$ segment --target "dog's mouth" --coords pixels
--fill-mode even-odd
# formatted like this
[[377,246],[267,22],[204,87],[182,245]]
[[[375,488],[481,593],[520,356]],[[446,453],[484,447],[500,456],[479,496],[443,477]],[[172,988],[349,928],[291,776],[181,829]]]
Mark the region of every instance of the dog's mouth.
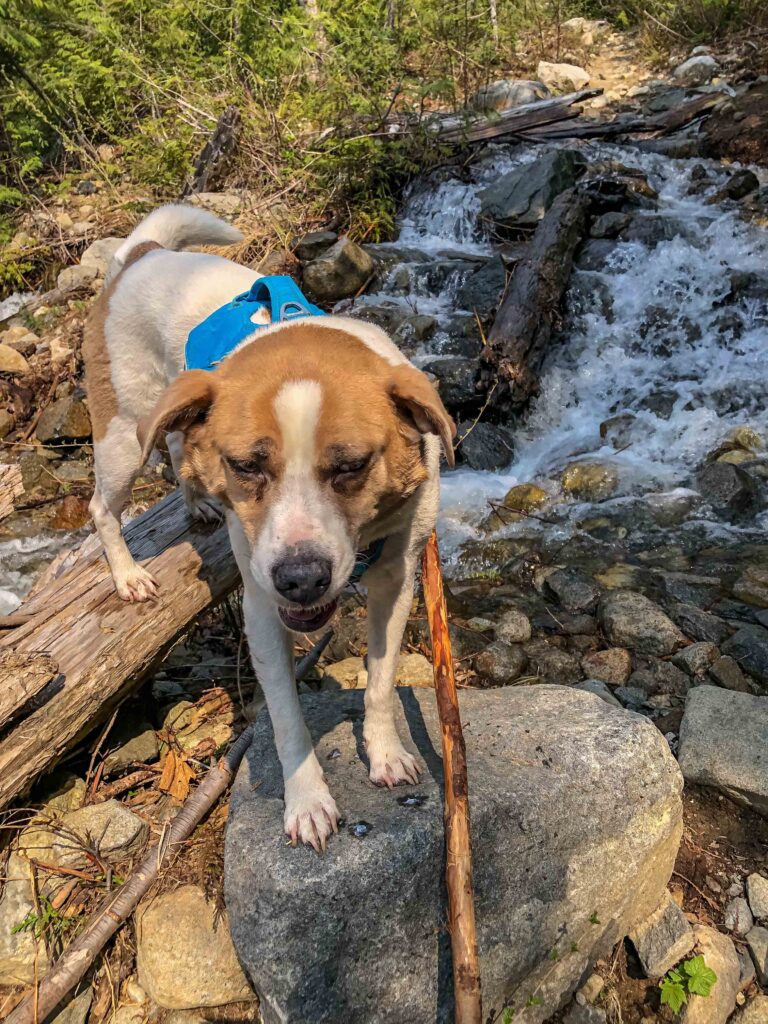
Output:
[[315,606],[307,608],[278,606],[278,612],[282,622],[288,628],[297,632],[313,632],[323,627],[329,620],[337,608],[339,602],[335,599],[322,606]]

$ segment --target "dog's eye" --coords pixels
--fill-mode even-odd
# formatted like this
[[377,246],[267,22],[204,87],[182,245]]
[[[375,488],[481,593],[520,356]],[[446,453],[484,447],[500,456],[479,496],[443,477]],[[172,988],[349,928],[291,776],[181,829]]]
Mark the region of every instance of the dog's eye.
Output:
[[368,454],[358,458],[346,460],[337,464],[333,469],[332,480],[334,486],[341,486],[354,481],[367,469],[371,461],[372,455]]
[[264,460],[260,458],[242,460],[226,457],[226,461],[231,470],[238,476],[254,479],[266,479],[266,474]]

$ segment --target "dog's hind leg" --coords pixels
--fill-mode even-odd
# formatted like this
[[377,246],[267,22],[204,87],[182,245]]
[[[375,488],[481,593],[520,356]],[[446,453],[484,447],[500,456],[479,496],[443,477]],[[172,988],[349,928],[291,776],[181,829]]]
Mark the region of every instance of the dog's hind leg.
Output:
[[184,453],[184,434],[180,431],[171,431],[166,436],[166,441],[173,469],[180,487],[186,505],[191,516],[197,520],[205,522],[218,522],[223,518],[223,509],[217,501],[195,487],[190,481],[185,479],[182,474],[182,469]]
[[391,787],[400,783],[417,783],[422,768],[417,759],[405,749],[397,732],[394,717],[394,693],[396,669],[403,635],[413,596],[413,583],[416,565],[412,557],[406,555],[389,566],[376,564],[365,578],[368,590],[368,680],[365,695],[365,718],[363,732],[369,763],[369,776],[374,783]]
[[103,545],[118,594],[123,600],[131,602],[146,601],[157,594],[157,584],[152,575],[135,561],[129,550],[121,531],[121,513],[129,502],[133,483],[142,468],[141,450],[136,433],[136,422],[122,417],[115,417],[110,423],[105,436],[94,444],[96,479],[96,487],[89,507],[100,539]]

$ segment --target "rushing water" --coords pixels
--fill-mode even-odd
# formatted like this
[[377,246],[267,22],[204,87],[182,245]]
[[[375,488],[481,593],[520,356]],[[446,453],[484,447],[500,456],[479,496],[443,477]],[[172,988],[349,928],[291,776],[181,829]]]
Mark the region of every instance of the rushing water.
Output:
[[[768,370],[768,307],[764,297],[729,300],[733,272],[768,272],[768,233],[740,219],[735,204],[707,204],[707,200],[733,172],[707,162],[712,181],[700,194],[688,194],[700,160],[672,160],[626,147],[599,145],[582,150],[589,159],[612,159],[644,172],[659,195],[658,208],[641,215],[679,224],[682,234],[653,247],[636,241],[618,243],[601,271],[576,270],[571,279],[563,328],[552,344],[543,368],[541,393],[515,427],[516,453],[508,468],[498,474],[461,469],[443,476],[442,526],[449,547],[476,533],[474,528],[487,512],[487,498],[500,497],[515,483],[534,481],[558,497],[557,480],[565,464],[576,459],[608,461],[619,471],[618,497],[692,486],[693,472],[702,459],[734,427],[748,423],[766,436],[768,423],[765,393]],[[501,151],[477,169],[470,185],[450,180],[431,190],[418,189],[405,206],[400,241],[438,258],[446,253],[490,254],[494,249],[478,225],[479,192],[500,173],[540,155],[541,149]],[[455,311],[456,281],[437,295],[426,293],[417,279],[411,294],[399,295],[397,301],[445,322]],[[635,416],[619,451],[600,438],[599,423],[620,413]],[[365,303],[390,300],[393,271],[379,294],[366,296]],[[439,329],[428,348],[439,352]]]

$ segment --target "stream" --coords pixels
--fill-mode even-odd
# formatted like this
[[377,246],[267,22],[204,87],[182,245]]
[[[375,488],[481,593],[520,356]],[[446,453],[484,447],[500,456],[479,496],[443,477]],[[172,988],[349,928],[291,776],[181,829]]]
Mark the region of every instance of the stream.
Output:
[[[765,512],[739,523],[720,518],[697,492],[697,472],[703,460],[734,428],[748,426],[764,439],[768,434],[765,386],[768,365],[768,232],[740,218],[735,202],[708,202],[734,171],[710,160],[674,160],[625,146],[598,144],[579,147],[588,161],[615,161],[644,174],[658,194],[657,207],[640,213],[648,222],[645,240],[620,241],[604,246],[597,259],[579,260],[571,278],[562,323],[549,348],[542,372],[540,393],[514,427],[514,454],[505,470],[492,472],[461,468],[444,474],[440,526],[444,554],[454,573],[483,566],[482,546],[488,535],[489,499],[502,499],[512,485],[533,482],[549,495],[545,514],[494,527],[493,536],[562,543],[597,513],[603,520],[651,523],[656,544],[660,520],[679,539],[687,530],[723,543],[758,536],[765,525]],[[546,147],[492,145],[470,171],[471,180],[428,180],[417,183],[406,197],[397,241],[373,247],[382,264],[374,290],[356,301],[354,313],[393,324],[416,315],[431,325],[427,340],[410,341],[408,351],[418,366],[456,357],[455,321],[469,303],[464,287],[469,275],[497,252],[479,222],[480,192],[503,173],[539,158]],[[11,611],[56,550],[73,542],[72,534],[33,534],[0,541],[0,613]],[[594,505],[565,496],[559,480],[566,464],[580,461],[599,462],[615,469],[619,482],[611,497]],[[761,477],[765,458],[758,444],[750,457]],[[682,509],[678,515],[648,517],[660,508]],[[641,529],[638,544],[649,543]]]

